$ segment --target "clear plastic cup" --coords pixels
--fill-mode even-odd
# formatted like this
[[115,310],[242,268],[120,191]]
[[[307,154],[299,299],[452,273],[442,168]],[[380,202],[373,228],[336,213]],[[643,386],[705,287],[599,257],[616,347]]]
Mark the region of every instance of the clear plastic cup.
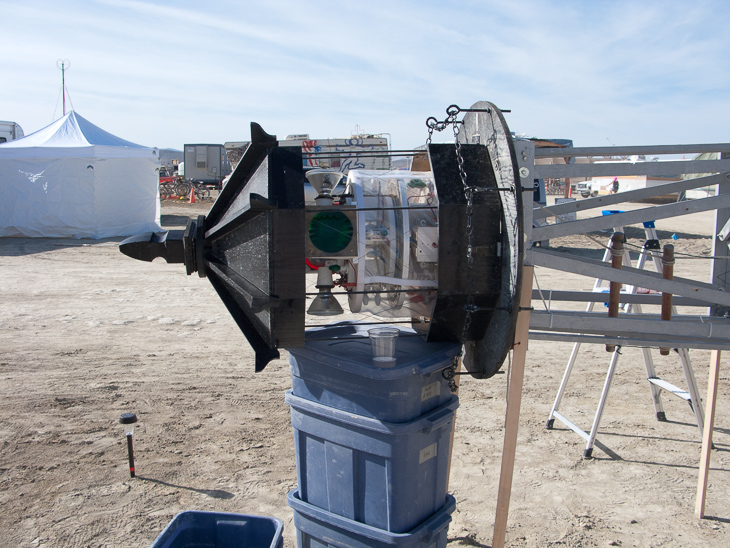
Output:
[[373,357],[373,366],[384,368],[394,367],[396,364],[396,352],[397,340],[400,330],[393,327],[379,327],[368,330]]

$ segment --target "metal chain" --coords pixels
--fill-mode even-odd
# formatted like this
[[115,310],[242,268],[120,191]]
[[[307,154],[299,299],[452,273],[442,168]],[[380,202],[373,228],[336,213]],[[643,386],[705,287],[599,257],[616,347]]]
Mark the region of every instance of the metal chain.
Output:
[[429,132],[427,140],[427,145],[431,144],[434,131],[442,131],[451,124],[453,128],[455,151],[459,173],[467,204],[466,215],[466,227],[467,245],[466,249],[467,267],[466,273],[467,287],[467,300],[463,308],[465,312],[464,324],[462,329],[460,350],[450,366],[443,371],[443,377],[448,381],[451,392],[455,393],[458,388],[455,381],[457,366],[462,355],[472,321],[472,314],[479,309],[474,303],[472,270],[473,262],[473,217],[474,195],[478,188],[469,186],[467,174],[464,167],[464,160],[462,152],[462,144],[459,139],[461,123],[456,118],[461,110],[457,105],[451,105],[446,110],[447,116],[445,120],[440,122],[433,117],[428,118],[426,122]]
[[469,186],[467,178],[467,174],[464,168],[464,159],[462,153],[461,143],[459,139],[460,129],[458,124],[454,124],[453,129],[455,144],[455,148],[461,181],[467,203],[466,214],[466,228],[467,244],[466,248],[467,268],[466,272],[467,286],[467,301],[464,307],[465,313],[465,318],[462,330],[461,340],[462,346],[466,343],[468,332],[471,326],[473,312],[478,308],[474,305],[472,272],[473,262],[473,219],[474,189]]
[[430,146],[434,131],[441,132],[451,125],[459,123],[456,119],[457,115],[462,111],[457,105],[451,105],[446,109],[447,117],[444,121],[439,121],[434,117],[429,117],[426,122],[429,132],[426,144]]
[[461,352],[453,358],[451,364],[446,368],[442,371],[442,375],[445,380],[447,380],[449,388],[452,393],[455,393],[458,389],[456,382],[457,369]]

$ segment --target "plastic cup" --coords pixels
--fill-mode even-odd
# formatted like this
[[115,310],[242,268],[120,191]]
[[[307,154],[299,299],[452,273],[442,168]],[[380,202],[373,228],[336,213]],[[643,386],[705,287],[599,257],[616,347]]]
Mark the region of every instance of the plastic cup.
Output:
[[384,368],[394,367],[396,364],[396,353],[397,339],[400,331],[396,328],[390,327],[379,327],[368,330],[373,357],[373,366]]

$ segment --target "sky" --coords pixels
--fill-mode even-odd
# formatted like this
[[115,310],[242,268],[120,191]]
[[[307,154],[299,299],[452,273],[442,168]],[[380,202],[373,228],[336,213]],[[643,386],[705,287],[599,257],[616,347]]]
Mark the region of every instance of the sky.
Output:
[[[424,144],[428,135],[425,122],[430,115],[442,120],[449,104],[465,107],[484,99],[512,112],[505,114],[510,130],[528,137],[573,139],[575,146],[678,144],[728,142],[730,135],[730,3],[725,0],[543,0],[370,0],[366,1],[212,0],[201,1],[109,0],[0,0],[0,119],[18,122],[29,135],[62,116],[60,59],[71,61],[66,73],[67,105],[91,122],[124,139],[148,146],[181,149],[185,143],[218,143],[249,140],[252,120],[277,137],[306,133],[314,139],[350,137],[353,133],[388,134],[393,149],[410,149]],[[453,134],[444,132],[433,140],[453,141]]]

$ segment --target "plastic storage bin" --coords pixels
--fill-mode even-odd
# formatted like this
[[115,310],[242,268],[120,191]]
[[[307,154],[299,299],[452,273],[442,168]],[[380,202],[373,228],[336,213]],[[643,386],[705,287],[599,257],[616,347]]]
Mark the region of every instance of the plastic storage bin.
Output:
[[373,365],[371,349],[367,331],[372,325],[343,324],[331,327],[307,330],[305,347],[289,349],[293,394],[327,406],[388,422],[406,422],[449,402],[452,395],[447,382],[442,375],[442,370],[451,365],[459,350],[459,343],[427,343],[410,328],[400,328],[401,334],[398,339],[395,368],[380,368]]
[[223,513],[203,511],[187,511],[177,514],[150,547],[153,548],[283,548],[283,524],[281,520],[271,517],[230,513]]
[[443,506],[446,494],[450,442],[454,413],[458,406],[458,398],[454,395],[450,402],[414,420],[404,423],[388,423],[338,410],[295,396],[289,390],[285,400],[291,407],[291,420],[294,433],[299,493],[301,500],[320,508],[364,524],[396,533],[404,533],[419,524]]
[[288,496],[288,504],[293,510],[295,527],[297,532],[297,543],[300,548],[445,548],[447,544],[448,525],[451,521],[451,515],[455,509],[455,499],[447,494],[443,507],[416,527],[406,533],[398,534],[385,531],[328,512],[300,500],[295,489]]

